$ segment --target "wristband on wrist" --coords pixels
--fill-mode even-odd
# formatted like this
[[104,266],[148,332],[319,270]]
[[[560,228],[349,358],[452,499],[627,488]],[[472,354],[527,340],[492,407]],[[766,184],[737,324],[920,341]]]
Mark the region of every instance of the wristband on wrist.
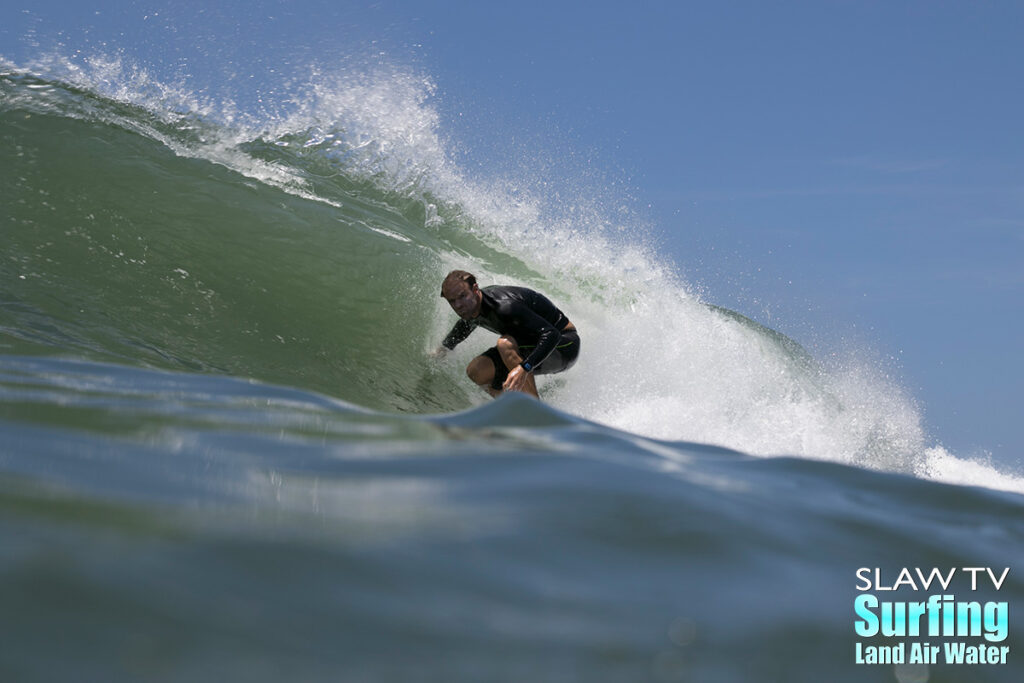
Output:
[[528,372],[532,372],[534,368],[534,366],[528,362],[524,361],[520,364],[522,368]]

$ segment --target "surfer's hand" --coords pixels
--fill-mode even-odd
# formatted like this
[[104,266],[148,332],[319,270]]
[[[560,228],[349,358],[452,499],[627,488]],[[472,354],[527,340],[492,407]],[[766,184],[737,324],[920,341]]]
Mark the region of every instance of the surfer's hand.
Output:
[[512,369],[509,374],[503,385],[503,389],[507,391],[524,391],[527,383],[528,372],[520,365]]
[[440,360],[446,357],[448,349],[447,350],[444,346],[440,346],[435,349],[431,351],[427,354],[429,358],[436,360]]

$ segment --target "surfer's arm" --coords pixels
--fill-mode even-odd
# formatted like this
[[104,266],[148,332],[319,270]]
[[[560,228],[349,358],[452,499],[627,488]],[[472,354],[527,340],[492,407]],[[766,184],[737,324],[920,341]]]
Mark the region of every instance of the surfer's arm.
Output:
[[471,334],[476,327],[475,323],[462,319],[460,319],[444,339],[440,345],[444,348],[450,350],[463,341]]
[[530,355],[522,360],[520,364],[511,369],[503,385],[505,391],[528,391],[527,387],[534,387],[528,392],[536,396],[536,389],[533,383],[533,369],[545,360],[556,347],[561,334],[551,323],[524,304],[513,304],[502,307],[502,312],[513,324],[512,337],[518,340],[535,338],[538,342]]
[[526,371],[521,363],[510,371],[503,385],[502,389],[508,391],[517,391],[521,392],[525,391],[532,373]]
[[521,335],[512,334],[518,339],[525,339],[534,336],[537,340],[535,347],[530,355],[524,359],[521,367],[533,368],[541,364],[550,354],[556,348],[561,335],[560,331],[545,319],[526,306],[522,305],[516,307],[515,316],[517,327],[530,333]]

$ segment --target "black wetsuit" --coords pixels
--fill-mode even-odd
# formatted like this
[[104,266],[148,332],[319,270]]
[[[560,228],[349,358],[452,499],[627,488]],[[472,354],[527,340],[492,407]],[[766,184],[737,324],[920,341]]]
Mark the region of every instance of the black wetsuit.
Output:
[[[441,344],[450,350],[463,341],[479,326],[501,335],[508,335],[515,339],[522,353],[530,354],[524,358],[523,365],[536,374],[549,374],[566,370],[574,364],[579,352],[579,336],[575,330],[564,331],[569,322],[566,316],[548,299],[540,293],[524,287],[494,285],[481,288],[482,300],[479,316],[470,320],[460,319]],[[495,346],[480,354],[490,358],[496,367],[492,388],[500,390],[509,372]]]

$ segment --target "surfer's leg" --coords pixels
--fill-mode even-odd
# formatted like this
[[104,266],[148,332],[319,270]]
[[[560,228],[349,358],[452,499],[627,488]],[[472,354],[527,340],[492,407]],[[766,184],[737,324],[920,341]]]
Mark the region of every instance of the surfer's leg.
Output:
[[[467,366],[466,371],[469,378],[493,397],[496,397],[502,393],[500,389],[496,389],[492,386],[495,380],[496,374],[496,368],[495,363],[500,362],[493,359],[491,354],[485,353],[474,358]],[[496,356],[498,355],[494,349],[489,349]]]
[[[510,371],[519,365],[523,361],[518,344],[514,338],[507,335],[505,335],[499,338],[496,347],[507,370]],[[539,399],[539,394],[537,390],[535,380],[532,373],[527,373],[526,386],[525,392]]]

